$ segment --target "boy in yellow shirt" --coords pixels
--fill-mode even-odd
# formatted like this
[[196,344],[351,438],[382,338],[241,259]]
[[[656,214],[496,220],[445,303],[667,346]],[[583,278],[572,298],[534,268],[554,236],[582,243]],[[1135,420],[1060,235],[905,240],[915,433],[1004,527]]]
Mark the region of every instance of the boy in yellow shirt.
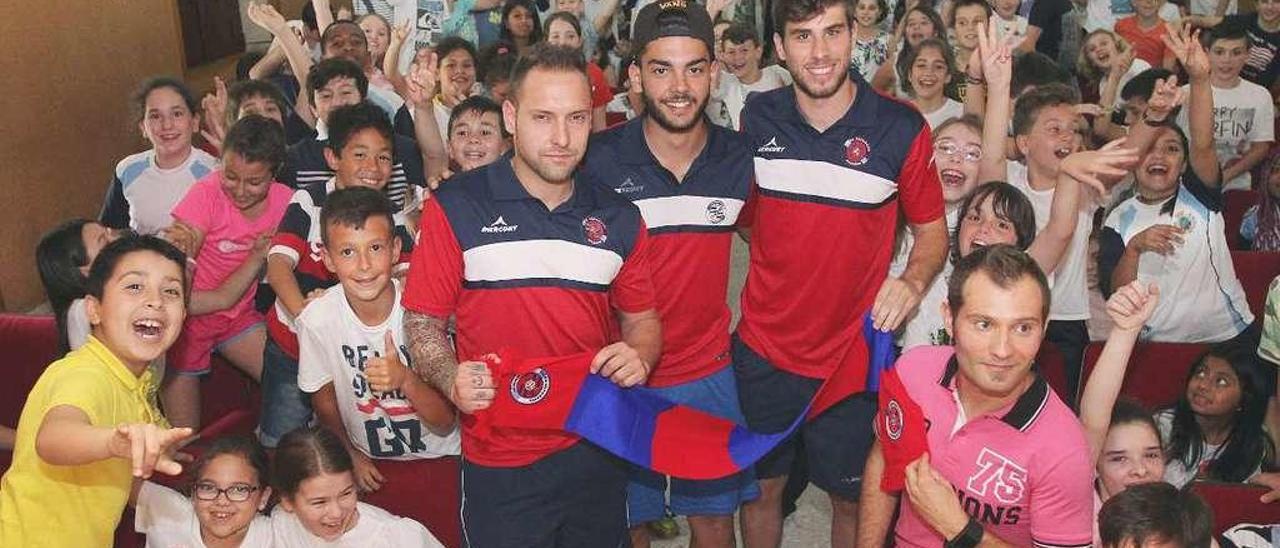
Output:
[[104,247],[89,270],[87,311],[93,332],[86,345],[48,366],[29,394],[20,417],[12,466],[0,480],[0,546],[27,547],[110,546],[118,520],[140,481],[155,473],[180,474],[181,466],[171,458],[174,446],[191,435],[190,428],[173,429],[151,402],[156,382],[146,365],[164,353],[178,336],[186,313],[185,256],[169,243],[154,237],[125,237]]

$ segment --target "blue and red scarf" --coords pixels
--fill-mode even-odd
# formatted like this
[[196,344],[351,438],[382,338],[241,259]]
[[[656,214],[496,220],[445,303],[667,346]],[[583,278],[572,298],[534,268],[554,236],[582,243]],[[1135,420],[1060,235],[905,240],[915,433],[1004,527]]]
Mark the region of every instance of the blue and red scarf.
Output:
[[[802,423],[832,404],[852,394],[842,383],[834,381],[840,372],[826,380],[805,411],[783,432],[759,433],[720,417],[670,401],[647,387],[621,388],[602,376],[588,373],[595,352],[559,357],[528,359],[506,352],[485,358],[494,377],[498,395],[490,408],[476,415],[478,428],[494,427],[565,431],[576,434],[628,461],[665,474],[688,479],[711,479],[727,476],[746,469],[792,433]],[[893,334],[875,330],[869,317],[864,320],[864,339],[869,348],[867,391],[878,390],[881,374],[892,367],[895,356]]]

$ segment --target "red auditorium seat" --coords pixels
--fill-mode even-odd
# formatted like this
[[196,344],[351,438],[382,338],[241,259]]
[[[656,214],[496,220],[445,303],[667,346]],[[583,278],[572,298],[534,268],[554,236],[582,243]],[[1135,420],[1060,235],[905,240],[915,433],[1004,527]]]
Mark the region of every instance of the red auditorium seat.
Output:
[[1066,382],[1065,359],[1057,349],[1055,345],[1046,342],[1042,344],[1036,359],[1036,365],[1041,375],[1064,403],[1071,404],[1074,396],[1066,393]]
[[1223,193],[1224,205],[1223,215],[1225,223],[1226,237],[1230,249],[1235,250],[1243,249],[1243,242],[1239,231],[1245,212],[1251,207],[1259,203],[1260,199],[1259,192],[1252,190],[1232,190]]
[[[48,365],[58,357],[56,328],[53,316],[39,316],[12,314],[0,314],[0,348],[4,348],[6,352],[3,363],[5,382],[0,383],[0,424],[16,429],[27,394]],[[4,450],[0,455],[0,471],[7,470],[11,462],[11,454]]]
[[1203,481],[1197,481],[1192,484],[1191,489],[1203,498],[1214,513],[1214,526],[1215,534],[1219,534],[1229,528],[1242,523],[1265,524],[1280,523],[1280,503],[1263,504],[1259,499],[1268,490],[1261,486]]
[[1251,310],[1255,316],[1260,316],[1264,309],[1267,290],[1271,281],[1280,274],[1280,252],[1231,251],[1233,265],[1236,275],[1243,287]]
[[[1146,342],[1138,344],[1133,351],[1121,391],[1122,396],[1134,399],[1152,411],[1173,404],[1184,391],[1186,378],[1196,359],[1208,349],[1208,345],[1202,344]],[[1085,384],[1102,350],[1103,342],[1092,342],[1085,349],[1082,377]]]

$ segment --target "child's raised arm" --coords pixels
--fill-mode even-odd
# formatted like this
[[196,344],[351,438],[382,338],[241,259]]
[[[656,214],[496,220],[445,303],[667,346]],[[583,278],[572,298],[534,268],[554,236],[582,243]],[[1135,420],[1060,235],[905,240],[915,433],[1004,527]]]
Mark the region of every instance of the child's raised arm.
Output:
[[[290,67],[303,89],[299,93],[297,104],[311,106],[305,83],[313,63],[311,58],[305,47],[276,9],[270,5],[253,1],[247,8],[246,12],[249,19],[272,34],[284,52]],[[315,125],[311,108],[299,108],[295,111],[309,124]]]
[[1074,153],[1063,160],[1057,181],[1047,225],[1036,237],[1027,252],[1039,265],[1046,274],[1053,272],[1074,236],[1080,210],[1096,201],[1094,192],[1099,196],[1105,195],[1110,185],[1104,183],[1103,179],[1113,182],[1121,179],[1138,160],[1137,154],[1131,149],[1121,147],[1122,141],[1116,140],[1096,151],[1086,151]]
[[1158,285],[1135,281],[1114,291],[1107,303],[1107,311],[1113,322],[1113,326],[1103,349],[1085,385],[1080,402],[1080,417],[1084,427],[1091,454],[1091,462],[1096,462],[1101,452],[1110,426],[1111,414],[1122,385],[1130,356],[1143,326],[1150,318],[1159,300]]
[[433,99],[438,81],[438,53],[432,52],[424,63],[418,63],[409,78],[405,81],[407,93],[405,98],[415,109],[414,124],[414,131],[419,150],[423,159],[424,173],[424,181],[430,181],[439,176],[449,168],[449,159],[445,143],[441,138],[434,111]]
[[408,36],[413,23],[412,19],[401,24],[394,25],[391,29],[387,51],[385,52],[382,67],[383,73],[394,89],[396,93],[407,101],[409,92],[405,78],[400,69],[400,59],[402,48],[408,40]]
[[1012,73],[1012,55],[1007,41],[1000,37],[998,30],[993,26],[986,28],[979,24],[978,32],[979,46],[976,55],[980,55],[982,67],[982,76],[985,80],[986,106],[984,110],[983,137],[982,142],[983,152],[978,181],[1004,180],[1007,178],[1007,161],[1005,151],[1012,102],[1010,89]]
[[1189,24],[1178,33],[1169,33],[1162,37],[1167,47],[1172,50],[1188,74],[1190,82],[1190,96],[1188,100],[1188,130],[1187,135],[1190,149],[1187,153],[1189,164],[1199,179],[1209,188],[1218,188],[1225,179],[1219,167],[1214,139],[1213,92],[1210,80],[1211,69],[1208,57],[1199,39],[1199,30],[1192,31]]
[[170,456],[178,445],[193,434],[191,428],[167,428],[149,423],[123,424],[113,428],[93,426],[84,410],[71,405],[59,405],[50,409],[45,415],[36,436],[35,446],[38,456],[47,463],[62,466],[78,466],[113,458],[123,458],[131,461],[134,477],[150,478],[155,471],[170,475],[181,474],[182,466]]

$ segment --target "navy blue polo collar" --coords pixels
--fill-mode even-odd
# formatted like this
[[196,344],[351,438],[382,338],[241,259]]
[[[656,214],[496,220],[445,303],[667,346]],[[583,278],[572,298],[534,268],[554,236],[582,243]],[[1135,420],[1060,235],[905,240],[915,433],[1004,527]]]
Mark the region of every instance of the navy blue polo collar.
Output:
[[[632,165],[660,165],[658,159],[654,156],[649,147],[644,132],[644,123],[647,115],[638,117],[625,123],[621,130],[619,142],[621,151],[619,159],[622,163]],[[721,157],[728,153],[728,139],[723,133],[731,131],[711,123],[704,115],[703,120],[708,125],[707,143],[689,168],[691,173],[693,167],[711,158]]]
[[[823,133],[838,129],[843,129],[855,127],[870,127],[875,125],[878,114],[880,97],[876,96],[877,92],[863,79],[857,71],[850,69],[848,78],[853,84],[856,90],[853,102],[844,115]],[[782,97],[803,126],[813,129],[799,109],[796,96],[796,83],[787,87]]]
[[[494,199],[500,201],[518,201],[527,200],[538,201],[522,185],[514,172],[512,164],[514,151],[508,152],[488,166],[487,181],[490,192]],[[577,208],[585,200],[588,193],[584,187],[588,184],[581,172],[577,171],[574,175],[574,189],[569,199],[555,209],[558,210]]]

